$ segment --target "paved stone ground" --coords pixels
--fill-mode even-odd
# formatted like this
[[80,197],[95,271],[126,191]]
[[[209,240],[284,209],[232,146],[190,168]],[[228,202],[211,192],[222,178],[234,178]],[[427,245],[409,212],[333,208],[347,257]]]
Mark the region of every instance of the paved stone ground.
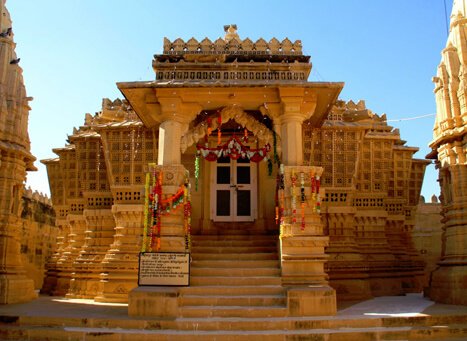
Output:
[[[77,299],[68,299],[61,297],[41,296],[37,299],[28,303],[5,305],[0,305],[0,315],[7,316],[35,316],[39,317],[50,316],[56,316],[74,318],[97,318],[120,319],[130,319],[127,314],[127,304],[103,303],[97,303],[91,300]],[[467,306],[437,304],[424,297],[420,294],[409,294],[405,296],[393,296],[379,297],[358,303],[339,309],[337,314],[334,319],[353,317],[371,318],[372,317],[404,317],[434,315],[445,315],[467,314]]]

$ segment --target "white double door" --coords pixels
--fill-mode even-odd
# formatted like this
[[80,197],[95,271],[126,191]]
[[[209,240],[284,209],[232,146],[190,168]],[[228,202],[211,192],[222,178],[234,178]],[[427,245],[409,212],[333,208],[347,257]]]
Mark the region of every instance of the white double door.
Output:
[[227,157],[223,157],[211,163],[211,220],[221,222],[245,222],[256,220],[257,202],[257,164],[251,162],[247,159],[232,160]]

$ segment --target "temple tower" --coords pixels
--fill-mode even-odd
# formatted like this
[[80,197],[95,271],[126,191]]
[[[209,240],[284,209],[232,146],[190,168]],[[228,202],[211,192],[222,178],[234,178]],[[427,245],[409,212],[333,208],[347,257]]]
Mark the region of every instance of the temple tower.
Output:
[[28,117],[30,108],[28,102],[33,99],[26,95],[19,59],[16,54],[12,28],[9,13],[5,6],[5,0],[1,0],[0,5],[0,110],[0,149],[1,153],[0,166],[0,304],[7,304],[28,301],[35,297],[33,280],[26,277],[20,255],[20,239],[19,232],[21,228],[21,201],[23,189],[23,183],[26,178],[26,171],[36,170],[33,164],[34,158],[30,152],[30,143],[28,133]]
[[429,145],[432,151],[427,157],[435,159],[436,166],[439,170],[439,180],[441,188],[442,218],[443,227],[442,248],[442,256],[437,270],[433,271],[428,294],[435,301],[452,304],[467,304],[467,296],[465,292],[467,288],[467,214],[467,163],[466,159],[467,133],[467,40],[466,32],[467,24],[467,2],[463,0],[454,0],[450,25],[450,30],[445,49],[441,53],[442,57],[437,72],[437,76],[433,78],[435,85],[435,96],[437,107],[437,113],[433,131],[433,140]]

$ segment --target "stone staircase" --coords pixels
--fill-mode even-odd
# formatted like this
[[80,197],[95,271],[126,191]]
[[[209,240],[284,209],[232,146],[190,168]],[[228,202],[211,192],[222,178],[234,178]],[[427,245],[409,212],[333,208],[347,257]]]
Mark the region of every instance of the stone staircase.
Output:
[[181,317],[276,317],[287,316],[285,289],[281,286],[280,267],[277,245],[278,236],[261,235],[229,234],[227,235],[215,235],[193,236],[190,287],[181,289],[179,305]]

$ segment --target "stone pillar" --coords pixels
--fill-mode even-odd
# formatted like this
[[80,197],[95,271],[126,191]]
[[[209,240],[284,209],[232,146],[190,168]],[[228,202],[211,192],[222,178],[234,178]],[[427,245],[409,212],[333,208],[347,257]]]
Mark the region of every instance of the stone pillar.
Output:
[[160,124],[159,132],[158,149],[158,165],[174,165],[181,164],[181,157],[180,144],[182,124],[174,120],[169,120]]
[[14,155],[6,155],[1,157],[0,170],[0,212],[0,304],[9,304],[29,301],[36,297],[33,280],[26,277],[20,254],[20,238],[19,233],[22,224],[21,219],[21,200],[23,188],[23,181],[25,177],[25,164],[21,157],[17,157]]
[[[128,311],[130,316],[172,317],[176,317],[178,313],[178,289],[175,287],[140,287],[131,291],[128,298]],[[182,204],[168,213],[161,216],[161,225],[160,248],[160,252],[186,252],[186,241],[184,221],[184,209]],[[174,165],[172,166],[157,166],[151,171],[162,172],[162,196],[165,197],[174,195],[184,183],[187,176],[187,172],[183,165]]]
[[100,276],[102,272],[102,262],[113,239],[115,223],[112,213],[109,209],[85,209],[83,213],[86,223],[86,230],[84,233],[84,243],[79,254],[74,263],[74,275],[70,285],[72,289],[68,297],[85,298],[94,298],[102,293],[102,285]]
[[[287,299],[290,316],[334,315],[336,311],[336,298],[335,291],[328,284],[328,277],[324,270],[324,264],[328,258],[323,249],[328,246],[329,238],[324,233],[320,215],[315,203],[316,195],[311,194],[311,180],[310,175],[311,171],[321,176],[322,168],[305,166],[284,166],[284,216],[281,225],[281,241],[280,246],[281,256],[282,280],[283,286],[288,287]],[[302,222],[300,198],[300,173],[304,174],[306,202],[304,208],[305,227],[302,227]],[[294,189],[291,178],[293,172],[298,179]],[[293,213],[293,196],[295,197],[296,214]]]
[[141,236],[143,229],[143,217],[144,207],[140,204],[114,204],[111,211],[115,220],[115,232],[113,241],[102,262],[102,272],[101,276],[102,288],[102,293],[94,298],[99,302],[107,302],[124,303],[128,301],[128,295],[131,290],[137,286],[138,264],[138,256],[142,241]]

